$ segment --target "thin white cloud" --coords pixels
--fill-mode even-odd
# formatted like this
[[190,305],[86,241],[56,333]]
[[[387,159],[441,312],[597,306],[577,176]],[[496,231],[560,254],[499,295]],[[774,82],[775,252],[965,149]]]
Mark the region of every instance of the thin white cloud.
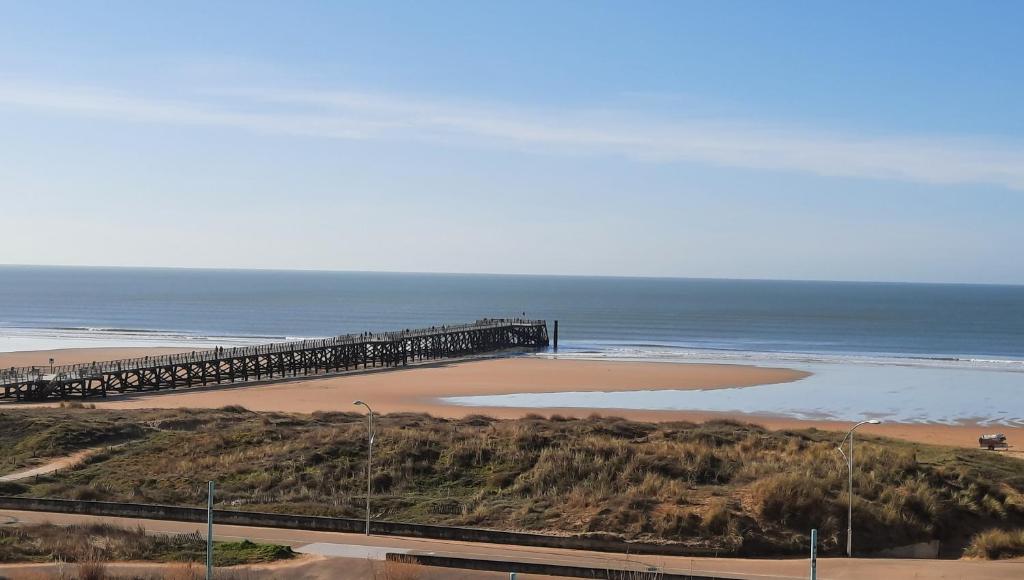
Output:
[[659,121],[634,112],[551,110],[546,111],[394,97],[387,95],[340,91],[234,90],[208,93],[190,100],[154,99],[92,89],[0,84],[0,107],[33,109],[124,121],[228,127],[268,134],[307,136],[325,138],[441,142],[473,146],[502,147],[556,153],[614,155],[656,162],[695,162],[735,168],[791,171],[829,176],[894,180],[934,184],[989,184],[1024,191],[1024,144],[990,139],[929,138],[909,136],[869,137],[727,121]]

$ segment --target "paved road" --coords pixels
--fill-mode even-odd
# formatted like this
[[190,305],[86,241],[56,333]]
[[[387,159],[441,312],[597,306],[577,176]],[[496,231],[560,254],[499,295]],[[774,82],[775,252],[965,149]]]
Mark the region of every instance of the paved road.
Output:
[[[420,539],[255,527],[221,525],[215,527],[215,537],[222,539],[241,539],[289,545],[299,551],[354,563],[382,558],[387,551],[402,551],[530,562],[546,562],[602,568],[622,568],[659,566],[667,571],[708,575],[721,574],[745,580],[792,580],[808,578],[808,560],[776,560],[634,556],[596,552]],[[819,577],[823,580],[860,580],[876,578],[890,580],[1007,580],[1024,578],[1024,560],[992,562],[968,561],[823,558],[818,562]],[[101,521],[126,526],[140,525],[155,533],[206,531],[203,524],[37,512],[0,510],[0,525],[24,522],[48,522],[65,524]]]

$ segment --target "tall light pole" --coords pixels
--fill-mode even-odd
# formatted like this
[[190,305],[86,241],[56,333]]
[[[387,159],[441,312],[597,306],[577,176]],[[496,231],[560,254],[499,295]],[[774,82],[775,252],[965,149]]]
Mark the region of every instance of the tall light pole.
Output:
[[[858,423],[851,428],[844,439],[837,448],[847,461],[848,473],[848,491],[849,495],[848,508],[848,516],[847,545],[846,549],[848,557],[852,557],[852,515],[853,493],[854,446],[854,431],[861,426],[867,424],[876,425],[882,422],[876,419],[863,421]],[[849,452],[848,454],[843,451],[842,444],[849,438]]]
[[372,447],[375,435],[373,421],[374,413],[371,407],[360,399],[352,403],[357,406],[362,406],[366,408],[368,412],[368,448],[367,471],[366,519],[365,535],[369,535],[370,531],[371,509],[370,505],[371,499],[371,477]]

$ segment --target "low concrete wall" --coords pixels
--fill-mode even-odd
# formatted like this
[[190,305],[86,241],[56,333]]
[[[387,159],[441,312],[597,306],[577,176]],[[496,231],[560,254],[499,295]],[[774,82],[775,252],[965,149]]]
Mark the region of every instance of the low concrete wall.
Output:
[[[467,528],[376,521],[371,523],[371,534],[380,535],[412,537],[486,543],[640,554],[704,556],[715,555],[712,551],[671,544],[659,545],[627,542],[609,539],[575,536],[561,536]],[[175,506],[0,496],[0,509],[6,509],[176,521],[206,523],[206,509]],[[363,533],[366,521],[353,519],[214,509],[214,522],[219,524],[352,533]]]
[[929,559],[934,559],[938,558],[940,549],[940,544],[939,540],[933,540],[928,542],[924,542],[882,550],[871,553],[870,557],[885,558]]
[[656,570],[649,571],[641,569],[628,570],[574,566],[552,564],[463,558],[443,556],[412,554],[394,554],[390,553],[386,556],[388,560],[416,563],[426,566],[484,571],[507,572],[564,577],[609,580],[635,580],[648,578],[660,580],[733,580],[733,577],[662,573]]

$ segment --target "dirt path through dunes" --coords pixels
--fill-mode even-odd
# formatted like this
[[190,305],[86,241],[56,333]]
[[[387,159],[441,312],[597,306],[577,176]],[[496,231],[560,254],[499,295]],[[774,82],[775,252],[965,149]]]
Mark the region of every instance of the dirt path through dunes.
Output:
[[81,450],[66,456],[54,459],[44,464],[31,468],[0,476],[0,482],[13,482],[28,479],[36,476],[45,475],[64,469],[72,467],[83,461],[88,457],[100,451],[115,446],[105,446]]

